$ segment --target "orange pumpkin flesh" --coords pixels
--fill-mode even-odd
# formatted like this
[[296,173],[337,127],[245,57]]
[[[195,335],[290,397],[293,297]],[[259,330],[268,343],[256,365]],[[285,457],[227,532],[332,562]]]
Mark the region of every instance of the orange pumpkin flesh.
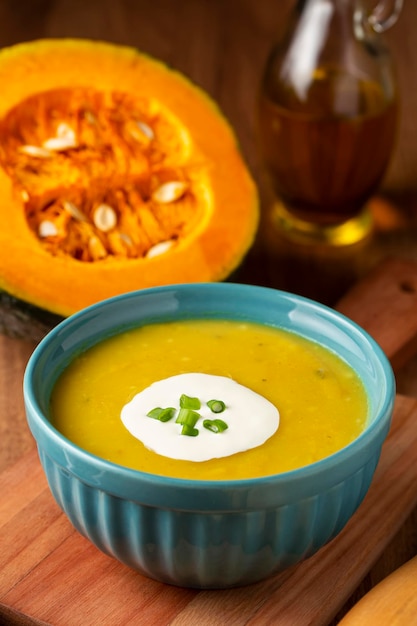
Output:
[[104,43],[79,40],[45,40],[4,48],[0,53],[0,191],[0,210],[2,225],[0,232],[0,287],[7,293],[43,309],[64,316],[107,297],[141,288],[174,283],[223,280],[237,267],[253,241],[258,221],[258,202],[255,186],[240,154],[233,132],[213,102],[199,89],[175,71],[133,49]]

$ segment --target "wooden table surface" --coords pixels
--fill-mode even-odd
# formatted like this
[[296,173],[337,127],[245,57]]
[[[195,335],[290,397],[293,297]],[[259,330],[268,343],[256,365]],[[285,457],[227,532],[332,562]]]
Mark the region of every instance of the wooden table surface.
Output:
[[[188,76],[214,97],[234,127],[246,159],[258,184],[263,206],[268,202],[269,193],[263,174],[257,147],[254,110],[260,75],[268,52],[293,3],[286,0],[133,0],[0,0],[0,45],[5,46],[22,41],[46,37],[85,37],[132,45],[165,61]],[[366,244],[346,250],[337,250],[313,260],[294,257],[300,250],[287,250],[284,256],[268,247],[261,232],[239,275],[239,280],[297,291],[332,304],[359,278],[385,257],[392,255],[413,260],[417,259],[417,50],[415,44],[415,26],[417,22],[417,1],[406,0],[400,20],[385,36],[396,62],[401,96],[401,113],[397,144],[378,199],[373,202],[378,224],[375,234]],[[408,520],[333,623],[363,594],[394,569],[417,553],[417,510]],[[7,416],[0,422],[0,471],[33,447],[33,442],[21,419],[23,402],[10,397]],[[3,359],[0,363],[1,389],[6,390],[15,383],[16,372],[13,361],[7,357],[7,350],[21,358],[28,358],[34,346],[24,341],[2,337]],[[417,398],[417,359],[413,358],[397,375],[398,392]],[[0,623],[31,624],[30,618],[2,615],[0,610]],[[310,269],[308,285],[302,282],[303,262]]]

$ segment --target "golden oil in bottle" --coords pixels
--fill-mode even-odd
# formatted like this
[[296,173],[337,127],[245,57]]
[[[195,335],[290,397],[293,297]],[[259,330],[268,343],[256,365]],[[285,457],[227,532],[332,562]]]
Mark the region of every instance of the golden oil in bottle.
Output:
[[304,100],[300,99],[293,88],[285,85],[264,85],[260,98],[259,129],[262,153],[275,193],[295,217],[320,225],[337,225],[359,214],[368,199],[378,187],[389,161],[395,136],[397,116],[397,103],[395,98],[388,102],[378,83],[333,71],[317,71]]

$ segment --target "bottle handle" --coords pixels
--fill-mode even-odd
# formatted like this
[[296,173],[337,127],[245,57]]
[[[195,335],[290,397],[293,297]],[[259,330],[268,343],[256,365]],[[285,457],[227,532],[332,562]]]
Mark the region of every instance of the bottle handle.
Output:
[[382,33],[392,27],[396,22],[400,14],[403,7],[403,0],[394,0],[394,4],[390,10],[387,4],[386,0],[380,0],[368,17],[368,22],[373,30],[378,33]]

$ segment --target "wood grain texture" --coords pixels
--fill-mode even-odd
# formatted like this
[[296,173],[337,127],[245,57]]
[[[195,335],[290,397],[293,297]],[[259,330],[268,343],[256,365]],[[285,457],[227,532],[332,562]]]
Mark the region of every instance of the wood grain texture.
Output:
[[413,262],[401,259],[387,259],[353,287],[349,291],[338,303],[336,308],[346,314],[376,337],[390,360],[394,370],[398,371],[417,353],[417,265]]
[[22,389],[24,368],[29,357],[33,350],[33,344],[0,335],[0,390],[1,406],[0,429],[0,472],[16,460],[25,452],[34,446],[33,441],[28,432],[24,412]]

